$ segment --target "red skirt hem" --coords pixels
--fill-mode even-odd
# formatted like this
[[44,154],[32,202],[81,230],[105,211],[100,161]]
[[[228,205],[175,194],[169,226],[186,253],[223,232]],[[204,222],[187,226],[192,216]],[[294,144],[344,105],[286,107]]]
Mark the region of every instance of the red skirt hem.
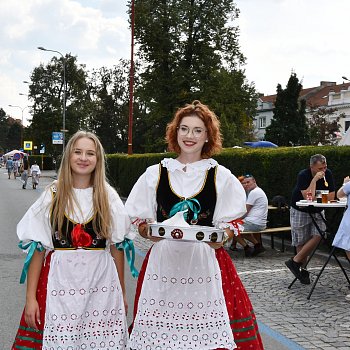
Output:
[[46,258],[44,263],[42,267],[38,283],[36,297],[37,295],[37,301],[39,305],[40,317],[40,326],[38,323],[38,330],[28,327],[24,317],[25,313],[25,309],[23,310],[21,318],[19,327],[16,335],[14,343],[11,349],[13,350],[26,349],[30,350],[34,349],[37,350],[42,349],[43,332],[45,323],[46,298],[47,292],[48,272],[49,274],[51,256],[52,252],[50,252]]

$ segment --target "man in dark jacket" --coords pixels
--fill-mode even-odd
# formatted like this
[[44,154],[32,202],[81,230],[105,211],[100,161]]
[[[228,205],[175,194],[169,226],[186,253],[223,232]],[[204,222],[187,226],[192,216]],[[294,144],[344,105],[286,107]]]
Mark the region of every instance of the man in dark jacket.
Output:
[[[316,195],[316,190],[328,190],[328,200],[334,199],[335,195],[335,187],[332,172],[327,167],[326,159],[322,154],[317,154],[310,157],[310,167],[299,172],[297,179],[297,183],[293,191],[291,200],[290,217],[292,240],[292,245],[296,247],[297,254],[292,258],[285,262],[290,271],[304,284],[310,284],[309,272],[303,268],[306,263],[308,255],[313,251],[321,240],[321,236],[313,222],[310,215],[310,208],[301,208],[296,205],[297,202],[308,198],[307,194],[311,195],[314,200]],[[322,217],[322,208],[313,208],[312,214],[318,225],[321,230],[325,231],[326,227]]]

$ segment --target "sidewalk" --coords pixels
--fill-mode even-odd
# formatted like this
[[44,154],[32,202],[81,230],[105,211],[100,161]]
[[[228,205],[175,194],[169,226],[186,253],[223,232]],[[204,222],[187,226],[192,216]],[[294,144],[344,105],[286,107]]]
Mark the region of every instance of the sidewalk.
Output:
[[40,177],[41,176],[42,177],[48,177],[53,179],[57,179],[57,174],[55,170],[43,170],[42,169]]
[[[258,321],[263,324],[260,330],[263,336],[265,326],[276,334],[289,339],[298,344],[301,348],[291,345],[288,349],[302,348],[306,349],[327,350],[335,349],[350,350],[350,303],[345,300],[345,295],[349,293],[346,280],[336,263],[332,259],[320,279],[309,301],[307,297],[312,285],[302,285],[298,280],[289,291],[287,287],[293,281],[293,276],[283,262],[293,255],[293,248],[287,245],[285,253],[270,249],[269,237],[264,244],[266,251],[263,255],[253,258],[245,258],[243,251],[229,252],[253,305]],[[324,254],[316,254],[310,265],[310,271],[317,272],[325,260]],[[135,245],[143,254],[148,250],[150,243],[139,236],[135,240]],[[311,279],[315,280],[315,275],[310,274]],[[276,247],[280,246],[276,238]],[[344,260],[344,267],[348,267]]]

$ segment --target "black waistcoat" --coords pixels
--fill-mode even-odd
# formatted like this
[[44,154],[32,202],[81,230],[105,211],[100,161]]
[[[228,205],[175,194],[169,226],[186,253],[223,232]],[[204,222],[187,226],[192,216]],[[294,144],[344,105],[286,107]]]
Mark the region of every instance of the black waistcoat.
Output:
[[[191,221],[193,218],[193,212],[189,209],[187,220],[189,224],[197,224],[203,226],[213,226],[213,216],[216,204],[216,175],[217,167],[207,170],[204,182],[199,192],[189,198],[198,200],[201,206],[201,210],[198,216],[198,222]],[[167,169],[160,165],[160,174],[159,181],[156,192],[157,208],[157,222],[161,222],[169,218],[169,213],[174,205],[186,199],[176,194],[171,187],[169,176]]]
[[[77,224],[65,216],[62,228],[62,235],[60,239],[58,233],[57,226],[53,235],[53,242],[54,248],[74,248],[72,241],[71,233],[74,228]],[[92,219],[82,225],[84,231],[90,235],[92,239],[92,244],[84,248],[90,249],[97,248],[101,249],[106,247],[106,239],[100,238],[94,230],[92,223]],[[53,220],[51,215],[51,225]],[[53,198],[55,194],[53,191]],[[66,226],[67,230],[65,232]],[[68,228],[67,226],[68,222]]]

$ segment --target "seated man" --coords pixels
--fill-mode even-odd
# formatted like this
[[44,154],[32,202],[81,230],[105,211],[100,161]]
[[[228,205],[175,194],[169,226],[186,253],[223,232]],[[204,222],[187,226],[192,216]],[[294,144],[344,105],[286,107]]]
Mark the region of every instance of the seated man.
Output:
[[246,205],[247,213],[242,218],[244,221],[244,230],[249,231],[258,232],[255,234],[245,235],[245,238],[254,244],[254,248],[250,246],[242,236],[234,237],[232,244],[230,249],[235,250],[234,243],[239,242],[244,248],[245,256],[255,256],[265,251],[261,243],[261,238],[259,232],[266,228],[268,209],[268,200],[264,191],[259,186],[258,188],[255,178],[249,174],[239,178],[247,194]]
[[286,265],[296,278],[303,284],[310,284],[309,272],[305,268],[308,256],[317,246],[321,240],[321,236],[313,222],[308,210],[312,211],[313,217],[322,231],[326,231],[326,226],[322,218],[322,208],[307,209],[298,207],[296,204],[299,200],[307,199],[307,193],[311,194],[313,200],[315,197],[316,190],[329,190],[328,200],[334,199],[335,195],[335,186],[332,172],[327,167],[327,162],[325,157],[321,154],[317,154],[310,157],[309,168],[300,171],[298,175],[296,184],[292,194],[291,202],[290,217],[292,241],[292,245],[296,247],[297,254],[285,262]]

